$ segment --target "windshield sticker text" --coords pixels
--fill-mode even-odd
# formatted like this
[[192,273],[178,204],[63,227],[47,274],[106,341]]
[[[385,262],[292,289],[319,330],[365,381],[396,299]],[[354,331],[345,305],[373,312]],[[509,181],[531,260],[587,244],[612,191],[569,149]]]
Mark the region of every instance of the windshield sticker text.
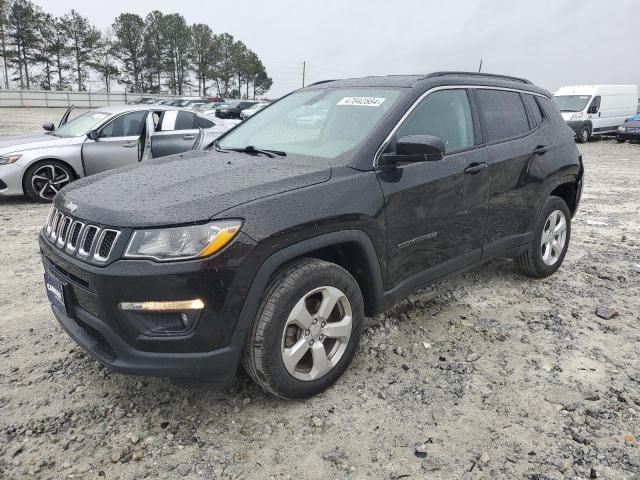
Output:
[[379,107],[385,100],[385,98],[379,97],[343,97],[336,105],[365,106]]

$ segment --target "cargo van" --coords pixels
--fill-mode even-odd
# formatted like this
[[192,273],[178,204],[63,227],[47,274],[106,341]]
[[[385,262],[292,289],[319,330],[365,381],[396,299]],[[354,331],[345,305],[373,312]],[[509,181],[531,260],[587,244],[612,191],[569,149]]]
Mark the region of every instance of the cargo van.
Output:
[[574,130],[578,142],[583,143],[588,141],[592,135],[615,134],[618,126],[622,125],[627,118],[635,114],[638,106],[638,89],[636,85],[577,85],[561,87],[554,95],[554,100],[568,126]]

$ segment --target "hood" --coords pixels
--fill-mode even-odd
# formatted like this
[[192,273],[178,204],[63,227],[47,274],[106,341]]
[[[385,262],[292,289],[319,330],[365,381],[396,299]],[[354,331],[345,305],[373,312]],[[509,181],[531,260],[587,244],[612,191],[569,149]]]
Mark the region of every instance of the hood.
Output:
[[640,120],[634,120],[626,122],[622,125],[622,126],[626,128],[640,128]]
[[56,198],[56,206],[66,211],[64,205],[73,202],[77,207],[72,214],[81,219],[116,227],[146,227],[188,223],[207,220],[232,207],[258,199],[330,180],[331,168],[327,162],[297,157],[279,157],[271,158],[261,155],[252,155],[236,152],[193,151],[144,162],[138,165],[114,170],[81,179],[64,188]]
[[0,154],[4,154],[34,149],[66,144],[71,142],[72,138],[68,137],[57,137],[51,134],[39,133],[7,136],[0,136]]

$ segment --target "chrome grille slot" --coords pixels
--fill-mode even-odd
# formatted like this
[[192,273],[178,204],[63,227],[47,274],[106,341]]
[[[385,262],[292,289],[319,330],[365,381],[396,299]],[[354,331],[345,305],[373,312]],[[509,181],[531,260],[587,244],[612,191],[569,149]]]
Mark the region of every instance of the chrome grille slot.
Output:
[[56,209],[54,206],[51,206],[48,213],[44,226],[45,231],[47,234],[50,233],[50,229],[52,218]]
[[65,216],[60,225],[59,234],[57,241],[57,246],[62,247],[66,244],[67,237],[72,220],[69,216]]
[[66,250],[72,252],[76,250],[81,233],[84,226],[83,222],[75,221],[72,225],[69,232],[67,245]]
[[58,225],[63,215],[61,212],[57,211],[53,219],[50,232],[50,240],[55,241],[57,237],[57,231]]
[[100,262],[104,262],[108,259],[120,233],[119,231],[108,229],[104,229],[101,234],[98,240],[94,255],[94,259]]
[[93,225],[87,225],[84,232],[80,245],[79,254],[86,257],[90,255],[94,242],[99,231],[99,228]]

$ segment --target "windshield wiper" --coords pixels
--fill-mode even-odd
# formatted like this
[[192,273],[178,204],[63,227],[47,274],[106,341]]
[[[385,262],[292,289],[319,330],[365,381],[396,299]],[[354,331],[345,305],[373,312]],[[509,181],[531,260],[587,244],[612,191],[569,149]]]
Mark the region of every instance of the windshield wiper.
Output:
[[271,158],[275,158],[275,155],[280,156],[287,156],[286,152],[277,150],[267,149],[260,149],[250,145],[243,148],[234,148],[228,149],[234,151],[246,153],[260,153],[265,155]]

